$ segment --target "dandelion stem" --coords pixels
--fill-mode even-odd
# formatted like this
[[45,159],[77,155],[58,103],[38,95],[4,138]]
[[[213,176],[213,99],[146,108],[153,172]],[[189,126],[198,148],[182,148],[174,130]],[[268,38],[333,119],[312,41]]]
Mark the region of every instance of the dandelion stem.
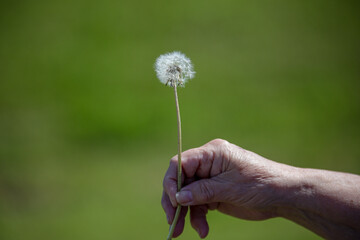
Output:
[[[181,176],[182,172],[181,159],[182,146],[181,129],[181,122],[179,105],[177,91],[177,85],[175,82],[174,86],[174,90],[176,107],[177,116],[178,136],[178,166],[177,171],[178,169],[177,176],[177,191],[179,192],[181,189]],[[181,211],[181,206],[180,203],[177,207],[174,219],[170,228],[169,233],[167,239],[168,240],[172,239],[173,234]]]
[[181,127],[181,122],[179,105],[177,91],[177,87],[175,83],[174,90],[175,98],[177,117],[178,135],[178,165],[177,186],[177,190],[180,191],[181,189],[181,177],[182,171],[181,160],[182,146]]

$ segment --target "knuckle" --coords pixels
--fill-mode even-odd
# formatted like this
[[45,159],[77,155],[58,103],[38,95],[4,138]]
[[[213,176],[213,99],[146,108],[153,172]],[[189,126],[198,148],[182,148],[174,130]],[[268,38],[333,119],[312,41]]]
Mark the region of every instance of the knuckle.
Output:
[[210,144],[216,146],[220,146],[227,145],[229,142],[223,139],[217,138],[215,139],[211,141],[210,140]]
[[210,150],[206,148],[201,148],[203,149],[200,149],[201,158],[200,159],[201,164],[204,164],[209,160],[213,159],[213,151]]
[[205,202],[209,202],[213,200],[214,198],[214,192],[209,182],[205,181],[206,182],[202,182],[199,186],[201,195],[203,199],[201,199]]
[[170,160],[170,164],[178,163],[177,162],[178,156],[177,155],[173,156]]

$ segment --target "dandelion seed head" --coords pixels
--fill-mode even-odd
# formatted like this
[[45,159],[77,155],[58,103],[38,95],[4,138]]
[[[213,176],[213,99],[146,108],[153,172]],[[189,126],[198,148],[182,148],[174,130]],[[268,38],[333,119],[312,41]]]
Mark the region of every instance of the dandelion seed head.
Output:
[[179,52],[170,52],[172,53],[167,53],[159,56],[156,61],[155,66],[155,70],[158,78],[163,84],[168,85],[172,87],[177,86],[184,86],[187,80],[191,79],[195,76],[195,72],[193,71],[193,67],[190,59],[183,54]]

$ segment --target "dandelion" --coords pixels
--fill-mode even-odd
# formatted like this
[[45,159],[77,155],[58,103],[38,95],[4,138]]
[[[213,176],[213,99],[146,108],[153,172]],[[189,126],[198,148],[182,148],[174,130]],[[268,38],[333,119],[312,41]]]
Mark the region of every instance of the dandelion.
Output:
[[161,56],[157,58],[155,65],[155,70],[157,74],[158,79],[164,84],[172,87],[177,86],[184,86],[187,80],[191,79],[195,76],[195,72],[193,71],[193,67],[190,59],[183,54],[179,52],[171,52],[173,53],[168,53]]
[[[181,191],[181,173],[182,169],[181,162],[182,142],[181,131],[181,122],[177,90],[178,85],[183,87],[187,80],[192,79],[195,74],[190,59],[183,54],[179,52],[173,52],[162,55],[157,58],[155,65],[155,70],[160,81],[161,82],[166,85],[174,88],[175,101],[176,107],[177,116],[178,138],[178,154],[177,191]],[[176,211],[174,219],[170,228],[167,240],[172,239],[173,233],[179,217],[181,209],[181,205],[178,205]]]

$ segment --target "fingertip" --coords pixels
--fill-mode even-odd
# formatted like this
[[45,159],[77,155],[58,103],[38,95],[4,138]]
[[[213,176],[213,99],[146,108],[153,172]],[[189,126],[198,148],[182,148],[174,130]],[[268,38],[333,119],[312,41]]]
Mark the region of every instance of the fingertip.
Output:
[[176,196],[176,201],[180,204],[184,206],[186,206],[190,205],[190,204],[193,200],[193,196],[191,191],[185,190],[183,190],[181,191],[177,193],[176,192],[175,198]]
[[207,222],[206,220],[202,222],[199,222],[196,227],[194,227],[198,234],[200,238],[204,238],[208,235],[209,231],[209,227]]
[[175,193],[170,195],[169,198],[170,202],[172,206],[172,207],[176,208],[178,204],[176,198],[176,191]]
[[166,217],[168,224],[170,224],[172,223],[175,212],[175,208],[172,205],[169,198],[166,194],[167,193],[163,192],[163,196],[161,202],[161,203],[166,215]]
[[164,189],[168,196],[172,206],[176,208],[178,204],[176,200],[177,186],[172,183],[168,185],[167,188]]
[[182,233],[184,229],[185,221],[185,217],[187,213],[188,209],[188,207],[182,207],[181,210],[181,212],[177,223],[174,231],[173,236],[175,238],[182,234]]
[[173,236],[173,238],[176,238],[181,235],[184,229],[184,225],[185,221],[184,219],[179,219],[174,231]]
[[165,175],[163,182],[163,188],[165,192],[169,197],[171,203],[173,207],[176,207],[177,205],[176,198],[175,200],[175,195],[177,191],[177,169],[176,165],[172,159],[170,162],[170,165]]
[[202,238],[202,239],[206,237],[208,235],[209,231],[209,227],[207,222],[205,219],[205,223],[204,221],[199,228],[198,235],[199,233],[200,238]]
[[195,206],[191,207],[190,218],[192,227],[195,229],[200,237],[200,238],[204,238],[208,235],[209,229],[208,223],[206,219],[207,207],[208,206],[202,205],[198,205],[200,206]]

